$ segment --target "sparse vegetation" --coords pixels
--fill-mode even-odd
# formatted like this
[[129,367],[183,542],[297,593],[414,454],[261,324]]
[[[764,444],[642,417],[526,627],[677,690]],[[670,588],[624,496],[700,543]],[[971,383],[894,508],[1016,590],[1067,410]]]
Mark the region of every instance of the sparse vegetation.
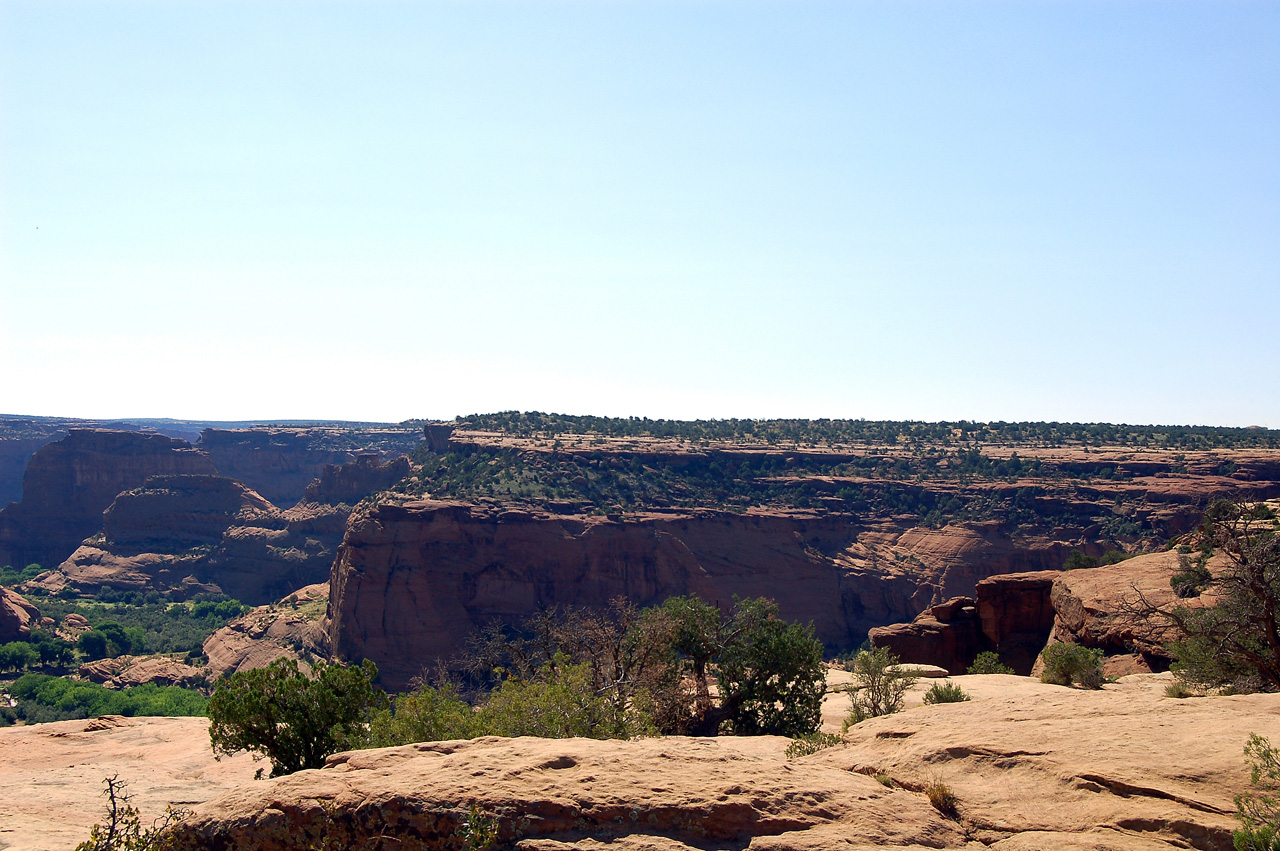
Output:
[[817,730],[825,684],[821,647],[809,628],[779,619],[776,606],[768,600],[739,600],[729,614],[694,598],[680,597],[643,611],[620,599],[607,610],[569,609],[549,610],[526,621],[524,630],[513,634],[496,627],[477,637],[468,661],[472,678],[479,683],[478,693],[468,702],[457,684],[424,685],[414,692],[397,697],[389,709],[374,715],[370,739],[378,745],[492,734],[624,738],[665,733],[807,736]]
[[1060,685],[1075,684],[1088,689],[1099,689],[1105,683],[1101,665],[1103,655],[1102,650],[1064,642],[1060,642],[1049,645],[1040,654],[1045,666],[1040,678],[1045,683]]
[[189,815],[190,811],[170,806],[161,817],[148,826],[143,826],[140,814],[132,804],[126,783],[120,780],[117,774],[105,779],[106,789],[104,793],[108,798],[106,817],[104,821],[93,826],[89,839],[77,846],[75,851],[164,851],[172,847],[171,836],[169,828]]
[[790,759],[809,755],[817,752],[844,743],[840,736],[819,731],[793,738],[785,752],[786,757]]
[[969,675],[982,674],[1004,674],[1011,675],[1015,673],[1014,669],[1001,662],[998,655],[991,651],[983,651],[977,655],[972,665],[966,670]]
[[922,790],[932,806],[940,813],[950,819],[959,819],[958,805],[959,801],[952,788],[939,777],[930,777]]
[[1244,749],[1250,768],[1252,791],[1236,795],[1234,801],[1241,827],[1233,832],[1233,843],[1236,851],[1280,851],[1280,753],[1266,738],[1256,734],[1251,734]]
[[947,703],[965,702],[971,700],[971,696],[963,691],[960,685],[947,681],[932,684],[923,697],[923,702],[929,705]]
[[917,682],[917,677],[900,666],[898,658],[886,648],[881,647],[859,653],[855,658],[852,671],[853,677],[852,707],[844,723],[845,729],[869,718],[882,716],[902,711],[905,693]]

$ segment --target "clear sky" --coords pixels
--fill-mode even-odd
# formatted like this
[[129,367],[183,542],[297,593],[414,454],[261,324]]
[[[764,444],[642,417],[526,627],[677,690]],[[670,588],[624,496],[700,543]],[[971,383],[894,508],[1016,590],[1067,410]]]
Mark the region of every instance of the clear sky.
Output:
[[664,417],[836,417],[1280,425],[1280,3],[1186,2],[331,2],[0,2],[0,412],[95,417],[396,419],[510,409]]

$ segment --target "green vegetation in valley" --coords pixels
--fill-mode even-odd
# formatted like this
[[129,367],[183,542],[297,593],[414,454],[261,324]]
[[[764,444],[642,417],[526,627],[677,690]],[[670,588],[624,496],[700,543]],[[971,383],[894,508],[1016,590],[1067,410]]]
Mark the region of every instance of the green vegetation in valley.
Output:
[[17,707],[0,706],[0,724],[21,720],[32,723],[95,717],[108,714],[131,716],[198,716],[204,713],[206,698],[197,691],[173,686],[159,686],[151,683],[114,690],[94,683],[37,673],[27,673],[5,688],[16,701]]
[[[96,634],[89,639],[80,638],[85,645],[79,648],[86,658],[102,658],[128,654],[187,653],[197,657],[202,651],[203,642],[215,631],[250,609],[239,601],[225,598],[206,598],[184,603],[166,603],[157,592],[115,592],[107,589],[95,600],[66,599],[55,595],[29,597],[43,615],[61,624],[67,614],[79,614],[85,618]],[[107,640],[104,646],[99,637]]]

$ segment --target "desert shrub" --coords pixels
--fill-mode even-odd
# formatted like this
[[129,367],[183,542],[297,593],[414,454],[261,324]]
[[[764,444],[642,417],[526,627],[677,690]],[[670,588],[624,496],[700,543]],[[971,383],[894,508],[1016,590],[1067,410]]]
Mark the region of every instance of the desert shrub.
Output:
[[895,713],[902,709],[905,694],[917,681],[916,676],[909,673],[899,665],[899,659],[886,648],[882,647],[859,653],[853,664],[853,683],[852,708],[844,723],[846,728],[870,718]]
[[447,683],[438,687],[426,685],[413,692],[396,696],[389,707],[373,715],[370,724],[370,737],[373,747],[383,747],[408,743],[472,738],[480,734],[477,715],[472,706],[460,697],[455,686]]
[[328,755],[368,741],[370,716],[386,707],[387,696],[373,685],[378,670],[370,660],[353,667],[316,662],[309,677],[300,671],[296,659],[277,659],[265,668],[238,672],[220,681],[207,706],[212,749],[217,757],[245,751],[270,760],[273,777],[309,768],[322,768]]
[[630,738],[657,733],[642,705],[634,705],[620,715],[615,714],[607,701],[590,687],[590,671],[587,665],[566,665],[561,658],[550,663],[550,668],[534,679],[508,679],[492,692],[478,711],[478,725],[483,734],[507,736],[537,736],[545,738]]
[[998,655],[991,651],[985,651],[978,654],[973,663],[967,670],[967,674],[1015,674],[1014,670],[1001,662]]
[[933,807],[944,816],[954,819],[958,818],[958,799],[951,787],[939,777],[933,777],[925,784],[923,791]]
[[1103,655],[1101,650],[1063,642],[1048,645],[1040,654],[1045,666],[1041,676],[1041,682],[1060,685],[1070,685],[1074,683],[1084,688],[1095,689],[1101,688],[1104,681],[1101,665]]
[[840,736],[819,731],[793,738],[786,749],[785,754],[787,758],[796,758],[809,755],[840,744],[844,741]]
[[106,789],[104,793],[108,798],[108,803],[105,821],[94,825],[91,831],[90,838],[76,847],[75,851],[165,851],[173,847],[171,835],[167,829],[189,815],[190,811],[168,807],[163,815],[149,826],[143,826],[139,813],[131,803],[126,784],[115,775],[105,779]]
[[1067,571],[1077,569],[1085,569],[1097,567],[1099,563],[1097,558],[1085,554],[1079,550],[1073,550],[1068,556],[1062,566],[1062,570]]
[[962,702],[971,700],[971,696],[964,692],[960,685],[947,681],[932,684],[923,697],[923,702],[930,705],[934,704]]
[[1236,851],[1280,851],[1280,779],[1280,752],[1265,738],[1256,734],[1251,734],[1243,750],[1250,764],[1251,784],[1257,791],[1236,795],[1234,801],[1241,827],[1233,832],[1233,843]]
[[[661,733],[712,735],[727,731],[737,734],[803,735],[818,729],[825,681],[821,646],[811,628],[780,619],[776,604],[766,599],[737,600],[729,612],[693,597],[675,597],[658,607],[640,611],[624,600],[614,601],[607,610],[549,610],[526,620],[522,634],[509,635],[496,626],[474,639],[469,668],[472,675],[502,689],[507,682],[531,684],[571,666],[585,665],[589,676],[585,690],[603,700],[609,725],[624,735],[653,726]],[[652,722],[636,726],[639,712]]]

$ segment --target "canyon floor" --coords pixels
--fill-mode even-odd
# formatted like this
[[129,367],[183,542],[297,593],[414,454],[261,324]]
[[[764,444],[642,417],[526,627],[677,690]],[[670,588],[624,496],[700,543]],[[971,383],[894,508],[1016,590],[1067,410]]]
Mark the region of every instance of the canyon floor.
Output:
[[[178,847],[195,849],[452,848],[471,804],[497,820],[499,845],[533,851],[569,849],[733,849],[994,848],[1006,851],[1037,849],[1230,849],[1234,795],[1249,788],[1243,745],[1254,731],[1280,742],[1280,694],[1176,699],[1163,696],[1169,675],[1132,675],[1095,692],[1045,685],[1026,677],[991,675],[952,678],[973,696],[968,703],[920,706],[927,679],[916,686],[904,712],[856,725],[840,746],[788,760],[785,738],[651,739],[636,742],[483,738],[468,742],[431,743],[337,755],[326,768],[272,780],[252,780],[256,765],[246,755],[214,762],[202,719],[127,719],[111,723],[77,721],[0,730],[0,848],[53,851],[73,848],[103,811],[102,779],[113,774],[128,782],[145,820],[160,814],[168,802],[196,810],[181,830]],[[941,780],[958,798],[958,817],[949,819],[931,806],[922,791]],[[829,696],[823,726],[836,731],[848,697]]]

